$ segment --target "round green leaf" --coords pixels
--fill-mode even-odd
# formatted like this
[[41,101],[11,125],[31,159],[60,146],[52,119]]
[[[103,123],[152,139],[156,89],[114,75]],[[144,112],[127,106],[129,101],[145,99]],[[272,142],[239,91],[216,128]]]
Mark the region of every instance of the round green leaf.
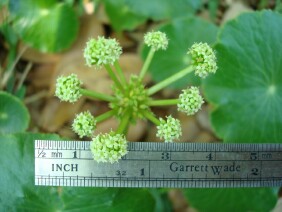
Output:
[[34,140],[59,140],[60,138],[56,135],[24,133],[9,135],[0,135],[0,168],[1,172],[0,177],[0,211],[40,211],[44,212],[51,211],[101,211],[105,212],[126,211],[135,211],[139,212],[148,211],[153,211],[155,207],[155,199],[147,189],[96,188],[48,187],[34,185]]
[[[163,80],[181,70],[187,67],[190,63],[190,59],[187,53],[188,49],[196,42],[206,42],[210,44],[216,41],[217,27],[210,23],[199,18],[193,17],[188,17],[186,18],[177,19],[168,24],[164,25],[157,30],[159,30],[166,33],[169,40],[169,42],[167,50],[160,50],[156,52],[149,68],[151,74],[153,79],[158,82]],[[192,73],[172,84],[171,87],[176,88],[181,88],[185,87],[190,84],[196,85],[200,84],[200,78],[195,76],[194,73]],[[145,58],[148,53],[148,47],[143,47],[142,57]]]
[[19,99],[12,95],[5,92],[0,91],[0,133],[12,133],[25,131],[28,127],[30,118],[29,113],[26,107],[25,106]]
[[102,2],[105,4],[105,9],[112,25],[117,31],[128,30],[132,30],[143,23],[148,19],[158,20],[173,19],[180,17],[187,17],[187,15],[192,14],[201,7],[202,3],[201,1],[189,0],[177,0],[172,3],[171,0],[143,0],[142,2],[134,0],[106,0]]
[[133,0],[125,0],[126,3],[131,10],[134,11],[139,14],[154,20],[157,20],[172,19],[180,17],[184,17],[188,15],[189,14],[193,14],[196,10],[200,8],[202,3],[201,1],[189,0],[174,0],[173,2],[170,0],[143,0],[141,4],[139,1]]
[[[0,133],[0,168],[1,172],[0,177],[0,211],[45,211],[49,210],[46,205],[50,205],[50,210],[52,210],[54,204],[58,204],[53,195],[51,199],[50,195],[58,192],[57,190],[48,188],[43,189],[34,186],[34,139],[59,139],[59,137],[55,135],[34,134],[28,133],[18,133],[20,134],[2,135]],[[40,210],[36,210],[33,208],[23,210],[18,208],[26,199],[28,203],[34,199],[34,204],[40,204],[40,201],[46,204],[41,206]],[[41,191],[41,196],[37,196],[38,191],[37,188]]]
[[216,188],[212,189],[185,189],[184,193],[187,198],[189,203],[195,208],[199,210],[199,212],[203,211],[214,211],[218,212],[237,211],[243,212],[252,211],[260,212],[269,211],[274,208],[277,199],[275,194],[271,188],[227,188],[225,189]]
[[57,1],[33,0],[18,1],[16,0],[10,0],[9,7],[11,13],[15,19],[13,26],[23,40],[32,47],[38,49],[43,52],[57,52],[67,48],[72,44],[76,37],[78,32],[78,18],[74,10],[67,4],[61,3],[57,3]]
[[222,28],[218,38],[218,42],[215,47],[217,54],[219,68],[216,74],[208,78],[205,82],[204,88],[207,99],[215,105],[211,115],[211,122],[217,134],[227,142],[282,142],[282,136],[282,65],[281,61],[282,49],[281,45],[282,31],[282,15],[269,11],[263,11],[261,12],[247,13],[242,15],[236,19],[229,22]]
[[105,9],[112,25],[114,29],[118,31],[127,30],[132,30],[146,21],[146,17],[143,16],[131,10],[131,8],[126,4],[126,0],[106,0],[105,2],[104,0],[105,8]]

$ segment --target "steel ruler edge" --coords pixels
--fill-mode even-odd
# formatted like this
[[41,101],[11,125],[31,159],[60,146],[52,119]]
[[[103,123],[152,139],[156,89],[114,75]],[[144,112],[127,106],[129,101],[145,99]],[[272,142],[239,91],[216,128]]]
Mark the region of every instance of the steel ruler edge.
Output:
[[90,141],[65,141],[43,140],[35,140],[35,185],[42,186],[100,187],[130,187],[171,188],[215,188],[238,187],[273,187],[282,186],[282,144],[249,144],[203,143],[168,143],[146,142],[128,142],[128,153],[117,163],[112,164],[108,163],[98,163],[94,161],[90,149]]

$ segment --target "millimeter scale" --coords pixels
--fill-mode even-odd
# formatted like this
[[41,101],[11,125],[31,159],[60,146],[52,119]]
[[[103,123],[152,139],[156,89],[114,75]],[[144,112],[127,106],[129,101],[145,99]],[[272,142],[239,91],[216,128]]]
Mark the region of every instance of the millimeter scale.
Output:
[[43,140],[35,140],[35,185],[42,186],[60,186],[83,187],[130,187],[169,188],[203,188],[238,187],[271,187],[282,186],[282,144],[249,144],[197,143],[169,143],[147,142],[128,142],[128,153],[116,163],[99,163],[93,160],[93,156],[90,150],[90,141],[65,141]]

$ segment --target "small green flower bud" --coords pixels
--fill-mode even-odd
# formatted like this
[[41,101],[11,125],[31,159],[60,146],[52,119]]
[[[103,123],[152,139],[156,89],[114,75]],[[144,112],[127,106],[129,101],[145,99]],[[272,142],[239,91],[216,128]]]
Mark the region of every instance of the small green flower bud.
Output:
[[144,39],[145,44],[150,47],[155,51],[161,49],[165,50],[167,48],[168,44],[168,40],[166,34],[162,32],[158,31],[154,32],[149,32],[145,34]]
[[119,44],[116,40],[117,39],[107,39],[103,37],[98,37],[98,39],[91,39],[86,43],[86,47],[84,50],[84,57],[86,61],[86,64],[90,67],[94,65],[99,68],[100,68],[101,65],[111,65],[117,60],[118,60],[122,52],[122,50]]
[[182,90],[182,92],[179,96],[180,103],[176,106],[178,106],[178,111],[180,111],[185,113],[188,115],[192,115],[196,113],[201,107],[204,102],[199,90],[197,87],[191,86],[191,87],[184,90]]
[[128,153],[127,148],[127,142],[124,135],[120,134],[115,134],[112,132],[110,133],[100,134],[93,138],[91,144],[90,148],[94,158],[97,162],[108,162],[113,163],[118,161],[123,156]]
[[174,118],[171,116],[166,116],[167,120],[160,118],[160,123],[158,127],[157,125],[157,131],[158,129],[156,136],[160,138],[165,140],[165,142],[171,142],[176,139],[180,139],[179,138],[182,134],[180,122],[179,120]]
[[217,69],[216,58],[215,53],[211,47],[206,43],[203,43],[199,42],[201,43],[196,43],[192,45],[192,46],[187,53],[188,54],[190,54],[192,59],[192,64],[195,68],[195,74],[199,76],[200,77],[204,78],[210,73],[215,73]]
[[85,111],[87,112],[84,112],[77,114],[73,122],[72,127],[73,131],[78,134],[81,139],[83,136],[87,136],[90,137],[93,135],[94,131],[96,128],[96,121],[89,111]]
[[73,74],[70,75],[66,77],[62,76],[58,78],[57,78],[55,94],[61,101],[65,101],[70,102],[72,103],[77,101],[81,96],[80,89],[80,85],[81,87],[82,83],[77,77],[77,75]]

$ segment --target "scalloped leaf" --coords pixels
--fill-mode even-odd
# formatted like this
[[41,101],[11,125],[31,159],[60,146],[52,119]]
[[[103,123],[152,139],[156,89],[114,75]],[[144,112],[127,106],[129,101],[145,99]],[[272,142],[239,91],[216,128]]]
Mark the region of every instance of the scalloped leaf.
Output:
[[160,20],[168,20],[177,18],[182,17],[186,17],[187,15],[195,13],[195,11],[201,7],[203,1],[193,0],[175,0],[172,4],[171,0],[143,0],[142,2],[134,0],[106,0],[102,2],[106,5],[105,6],[106,11],[112,25],[117,31],[128,30],[132,30],[138,26],[144,23],[147,19]]
[[219,68],[216,74],[208,78],[203,85],[207,100],[215,106],[211,114],[211,119],[212,125],[218,136],[222,138],[227,142],[282,142],[282,74],[282,65],[281,61],[282,49],[281,43],[282,33],[282,16],[277,13],[269,11],[264,11],[260,12],[247,13],[240,16],[236,19],[229,22],[224,26],[219,34],[218,41],[215,47],[217,54]]
[[104,0],[105,8],[106,12],[114,29],[118,31],[127,30],[132,30],[146,21],[147,18],[131,10],[131,8],[127,5],[126,0],[106,0],[105,2]]
[[58,3],[57,1],[51,0],[46,1],[44,0],[28,0],[22,1],[14,0],[10,0],[9,4],[9,8],[10,12],[14,18],[13,27],[23,40],[26,43],[32,47],[37,49],[43,52],[57,52],[67,48],[71,45],[77,36],[79,23],[78,18],[73,8],[65,3]]
[[57,135],[53,135],[22,133],[23,134],[3,135],[0,134],[0,168],[1,172],[0,177],[0,211],[88,211],[103,211],[107,212],[124,211],[136,211],[140,212],[147,211],[153,211],[155,207],[155,200],[148,189],[141,189],[99,188],[55,187],[34,186],[34,140],[38,139],[57,140],[61,139]]
[[204,211],[214,211],[218,212],[235,211],[247,212],[248,211],[254,211],[258,212],[271,211],[275,205],[277,198],[275,194],[271,188],[224,188],[226,189],[218,188],[212,189],[185,189],[184,193],[187,198],[189,203],[195,208],[199,210],[199,212]]
[[202,1],[196,0],[174,0],[173,4],[171,0],[142,0],[142,1],[141,5],[140,2],[135,0],[125,0],[129,8],[139,14],[146,17],[154,20],[158,20],[173,19],[187,16],[187,15],[195,13],[195,11],[201,7],[202,3]]
[[[151,64],[149,70],[151,74],[154,81],[158,82],[163,80],[181,70],[187,67],[190,63],[190,58],[187,54],[188,49],[196,42],[206,42],[212,44],[215,42],[217,33],[217,27],[213,24],[196,17],[188,17],[186,18],[177,19],[169,23],[164,25],[157,30],[159,30],[166,33],[169,40],[168,48],[165,51],[161,50],[157,51],[154,56]],[[200,78],[195,76],[194,73],[192,73],[173,83],[170,87],[177,88],[184,88],[190,84],[195,85],[200,85]],[[142,56],[144,60],[149,51],[148,47],[143,47]]]
[[16,97],[8,93],[0,91],[0,133],[9,133],[22,132],[26,130],[29,124],[30,117],[27,109],[23,103]]

